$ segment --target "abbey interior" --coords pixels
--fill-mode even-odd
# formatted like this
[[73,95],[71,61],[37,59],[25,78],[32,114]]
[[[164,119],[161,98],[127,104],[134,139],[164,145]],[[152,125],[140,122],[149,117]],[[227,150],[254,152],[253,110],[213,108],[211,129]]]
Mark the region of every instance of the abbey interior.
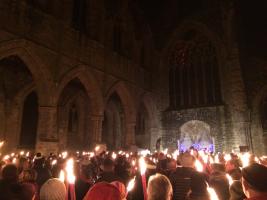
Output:
[[128,149],[135,148],[156,150],[156,143],[160,141],[161,148],[179,149],[183,150],[192,146],[218,152],[242,151],[246,149],[258,154],[267,152],[267,25],[264,3],[245,0],[239,1],[227,0],[60,0],[0,0],[0,139],[6,142],[4,150],[27,149],[48,152],[67,150],[80,150],[93,148],[97,144],[105,144],[108,149]]

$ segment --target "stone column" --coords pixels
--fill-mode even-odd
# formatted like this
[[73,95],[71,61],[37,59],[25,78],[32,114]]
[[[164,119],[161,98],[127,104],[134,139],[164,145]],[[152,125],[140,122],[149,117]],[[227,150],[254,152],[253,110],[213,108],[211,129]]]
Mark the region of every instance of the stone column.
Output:
[[92,142],[89,142],[93,145],[99,143],[103,142],[102,141],[102,129],[103,115],[91,115],[90,117],[92,124],[91,135],[92,133]]
[[55,106],[39,106],[39,114],[38,118],[39,118],[38,122],[37,137],[36,147],[36,151],[42,153],[47,154],[51,152],[55,153],[58,152],[59,147],[58,144],[57,123],[57,107]]
[[126,128],[125,126],[126,131],[125,142],[125,146],[129,147],[135,145],[135,130],[136,122],[134,121],[130,122],[126,122]]

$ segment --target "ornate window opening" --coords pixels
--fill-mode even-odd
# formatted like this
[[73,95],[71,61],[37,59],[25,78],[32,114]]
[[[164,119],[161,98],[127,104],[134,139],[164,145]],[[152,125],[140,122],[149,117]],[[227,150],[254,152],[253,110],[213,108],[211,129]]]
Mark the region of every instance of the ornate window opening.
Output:
[[197,34],[191,34],[190,39],[186,39],[178,41],[170,58],[169,83],[169,87],[170,109],[178,109],[218,105],[222,104],[222,100],[220,88],[220,82],[218,65],[215,47],[213,45],[208,39],[201,35]]

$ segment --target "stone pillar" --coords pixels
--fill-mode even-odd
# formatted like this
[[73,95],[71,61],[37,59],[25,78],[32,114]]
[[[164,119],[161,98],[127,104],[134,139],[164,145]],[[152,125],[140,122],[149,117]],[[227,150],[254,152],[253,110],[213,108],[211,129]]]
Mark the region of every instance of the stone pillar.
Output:
[[135,130],[136,122],[134,121],[130,122],[127,122],[126,125],[126,129],[125,127],[126,131],[125,142],[125,146],[129,147],[135,145]]
[[57,107],[55,106],[39,106],[39,114],[38,118],[39,118],[38,122],[37,137],[36,147],[36,151],[45,154],[47,154],[51,152],[55,153],[58,152],[59,147],[58,144],[57,123]]
[[102,129],[103,115],[91,115],[90,117],[92,124],[91,135],[92,133],[92,142],[89,142],[93,145],[96,144],[101,143],[102,139]]

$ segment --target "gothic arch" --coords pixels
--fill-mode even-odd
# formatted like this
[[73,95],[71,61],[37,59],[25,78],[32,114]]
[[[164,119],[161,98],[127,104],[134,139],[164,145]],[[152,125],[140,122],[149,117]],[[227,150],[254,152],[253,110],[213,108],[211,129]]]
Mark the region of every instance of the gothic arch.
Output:
[[103,115],[103,100],[100,89],[97,82],[94,77],[90,74],[86,68],[86,66],[77,66],[79,67],[75,67],[62,76],[62,77],[58,84],[57,89],[55,100],[58,102],[61,94],[65,86],[72,80],[76,78],[78,78],[85,88],[91,103],[92,114],[97,115]]
[[220,57],[224,55],[226,55],[226,48],[223,44],[223,42],[219,37],[219,36],[214,33],[204,24],[199,22],[187,20],[186,20],[182,23],[181,23],[171,35],[169,40],[166,44],[165,48],[163,50],[163,58],[166,62],[167,58],[168,60],[169,54],[173,49],[176,41],[181,38],[183,34],[191,30],[195,30],[198,31],[203,34],[212,41],[217,51],[217,53],[219,56]]
[[133,98],[129,90],[125,84],[124,82],[120,81],[118,82],[116,82],[108,91],[106,96],[105,94],[105,105],[107,104],[110,97],[114,92],[116,92],[120,98],[125,112],[127,122],[135,122],[136,111],[134,101],[133,103]]
[[47,66],[45,66],[40,58],[34,53],[33,49],[31,49],[30,44],[29,44],[24,40],[10,40],[12,41],[8,41],[2,42],[0,44],[0,60],[7,57],[14,55],[17,56],[23,61],[30,71],[32,75],[34,82],[36,85],[37,92],[39,99],[40,105],[50,105],[52,102],[52,95],[46,95],[52,92],[52,94],[54,90],[52,78]]

